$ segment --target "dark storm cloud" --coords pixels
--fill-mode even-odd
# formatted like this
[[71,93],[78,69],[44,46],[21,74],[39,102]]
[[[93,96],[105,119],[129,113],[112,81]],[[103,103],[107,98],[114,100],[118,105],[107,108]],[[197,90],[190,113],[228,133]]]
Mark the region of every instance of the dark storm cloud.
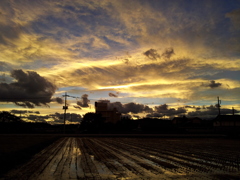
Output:
[[139,104],[132,102],[124,104],[123,104],[120,102],[114,102],[109,104],[110,108],[115,108],[121,113],[125,114],[130,113],[130,112],[135,114],[143,112],[152,112],[152,109],[150,107],[143,104]]
[[83,98],[79,101],[77,101],[77,105],[83,107],[89,107],[88,103],[91,101],[88,99],[88,95],[87,94],[83,94],[81,98]]
[[166,59],[170,59],[172,55],[176,54],[174,53],[174,49],[172,48],[168,48],[162,53],[162,57]]
[[17,81],[8,84],[6,83],[0,83],[0,101],[5,102],[14,102],[16,105],[24,107],[33,108],[36,106],[46,105],[51,102],[51,98],[54,93],[55,93],[56,87],[56,86],[43,77],[41,76],[36,72],[32,71],[28,71],[24,72],[24,71],[20,69],[21,70],[13,70],[11,73],[11,77],[12,77]]
[[168,105],[166,104],[162,104],[164,105],[155,106],[154,108],[155,112],[159,113],[163,115],[170,116],[180,115],[187,112],[185,108],[181,107],[176,108],[178,109],[172,108],[168,108]]
[[155,106],[155,110],[158,112],[167,111],[168,109],[168,105],[166,104],[162,104],[164,105]]
[[[219,112],[217,106],[218,105],[212,105],[204,107],[202,111],[196,110],[197,111],[188,112],[188,116],[194,117],[209,118],[213,118],[217,116]],[[232,114],[232,109],[225,108],[221,108],[220,111],[221,114],[224,115],[228,114]],[[238,110],[234,110],[235,113],[239,113],[240,111]]]
[[195,107],[196,111],[200,111],[201,109],[201,107]]
[[10,112],[14,114],[25,114],[29,112],[26,110],[11,110]]
[[111,97],[117,97],[119,96],[115,94],[110,92],[109,95]]
[[198,106],[199,107],[187,105],[185,106],[186,110],[188,108],[192,108],[198,111],[202,109],[202,108]]
[[148,114],[145,116],[148,118],[152,118],[163,117],[164,115],[160,113],[156,112],[152,112],[154,113]]
[[[66,120],[70,121],[71,122],[79,122],[83,119],[82,118],[80,114],[70,113],[66,113]],[[63,113],[54,113],[56,114],[52,114],[48,115],[48,117],[54,119],[54,122],[52,123],[63,123],[63,119],[64,115]]]
[[160,56],[157,52],[158,51],[154,49],[150,49],[146,51],[147,52],[142,53],[150,59],[152,60],[156,60],[161,57]]
[[126,111],[127,112],[131,112],[136,114],[142,112],[147,112],[151,111],[151,107],[150,109],[148,106],[141,104],[139,104],[131,102],[131,103],[124,104],[124,106],[123,106]]
[[20,110],[12,110],[9,112],[16,114],[25,114],[29,113],[40,114],[40,112],[38,111],[34,111]]
[[[148,106],[143,104],[140,104],[132,102],[124,104],[123,104],[120,102],[115,102],[111,103],[108,101],[105,100],[106,103],[107,102],[109,102],[109,105],[110,109],[116,108],[119,112],[124,114],[131,113],[137,114],[138,113],[144,113],[142,112],[150,113],[146,116],[149,117],[155,117],[170,116],[179,115],[187,112],[185,108],[181,107],[177,108],[178,109],[172,108],[168,108],[168,105],[164,104],[159,106],[155,106],[154,109],[154,110]],[[98,102],[104,102],[103,100]]]
[[34,115],[30,115],[26,117],[27,119],[32,121],[39,122],[47,123],[47,121],[46,120],[50,117],[48,115],[44,116]]
[[[54,121],[49,123],[54,124],[64,123],[63,122],[64,113],[54,113],[56,114],[51,114],[43,116],[37,115],[31,115],[33,114],[26,116],[28,117],[24,117],[27,118],[29,120],[37,122],[48,122],[46,121],[50,119]],[[70,122],[79,122],[83,119],[82,118],[80,114],[70,113],[66,113],[66,120]]]
[[64,100],[62,98],[58,97],[54,98],[51,99],[53,100],[51,101],[56,102],[60,104],[63,104],[64,102]]
[[210,88],[216,88],[221,86],[222,84],[221,83],[217,83],[213,80],[209,82],[211,83],[208,85]]
[[[109,108],[111,109],[115,108],[119,111],[118,112],[122,113],[126,112],[124,110],[123,104],[120,102],[112,102],[114,103],[109,103]],[[111,101],[105,100],[101,100],[98,102],[109,102]]]
[[27,101],[23,102],[14,102],[17,106],[21,106],[25,108],[33,108],[36,106],[32,103]]

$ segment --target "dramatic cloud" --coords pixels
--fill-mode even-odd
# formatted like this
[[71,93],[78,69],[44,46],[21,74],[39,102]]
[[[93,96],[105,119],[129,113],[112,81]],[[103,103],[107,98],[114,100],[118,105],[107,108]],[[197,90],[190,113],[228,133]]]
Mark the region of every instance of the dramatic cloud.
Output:
[[148,118],[160,118],[164,117],[164,115],[160,113],[156,112],[152,112],[154,113],[148,114],[145,116]]
[[17,105],[25,107],[33,108],[36,106],[46,105],[51,102],[51,98],[55,92],[56,88],[56,86],[43,77],[42,77],[37,73],[33,71],[29,71],[25,72],[22,70],[14,70],[11,72],[11,76],[17,81],[9,84],[5,83],[1,83],[0,86],[0,101],[7,102],[13,102]]
[[[56,114],[42,115],[35,115],[31,114],[27,116],[26,116],[23,118],[34,122],[46,122],[52,124],[63,124],[63,120],[64,114],[62,113],[54,113]],[[69,123],[80,123],[82,119],[81,115],[80,114],[72,113],[66,113],[66,122]]]
[[31,121],[38,122],[46,123],[48,118],[50,117],[47,115],[46,116],[34,115],[31,114],[26,117],[25,118]]
[[172,108],[168,108],[168,105],[167,104],[163,104],[163,105],[156,106],[154,107],[154,111],[161,114],[163,117],[164,115],[169,116],[182,115],[187,112],[185,108],[181,107],[176,108],[178,109]]
[[[215,105],[209,105],[211,106],[207,106],[203,108],[203,110],[199,111],[201,110],[191,111],[193,112],[188,112],[187,116],[194,117],[199,117],[204,119],[204,118],[208,119],[206,118],[214,118],[218,115],[219,111],[217,105],[213,106]],[[220,113],[223,115],[231,115],[233,112],[233,110],[228,108],[220,108]],[[240,111],[235,109],[234,112],[235,113],[239,113]]]
[[56,102],[60,104],[63,104],[64,102],[64,100],[62,98],[58,97],[54,98],[51,99],[53,100],[51,101]]
[[208,85],[210,88],[216,88],[221,86],[222,84],[221,83],[217,83],[213,80],[209,82],[211,83]]
[[195,109],[197,111],[202,110],[200,109],[205,109],[204,105],[203,107],[201,107],[197,106],[199,107],[187,105],[185,107],[187,110],[188,108]]
[[[205,105],[213,104],[213,94],[227,100],[232,105],[240,104],[239,92],[240,86],[240,32],[240,0],[228,0],[214,1],[204,0],[191,2],[178,0],[164,1],[151,1],[135,0],[130,2],[126,0],[103,0],[99,1],[93,0],[69,0],[59,1],[43,0],[39,1],[23,0],[0,0],[0,72],[0,98],[2,109],[17,105],[19,109],[26,107],[31,108],[42,105],[51,105],[51,109],[41,109],[41,114],[46,114],[54,107],[54,112],[61,111],[63,100],[57,97],[64,92],[70,92],[74,86],[77,90],[70,93],[75,96],[91,93],[91,99],[117,98],[118,95],[119,107],[123,112],[138,113],[146,112],[145,105],[154,102],[156,106],[162,104],[175,104],[174,108],[167,107],[153,108],[150,116],[162,117],[164,113],[181,115],[182,108],[178,109],[177,104],[185,107],[186,104],[200,106],[204,100]],[[77,112],[79,108],[86,107],[82,109],[81,113],[90,110],[91,105],[86,94],[70,109]],[[202,109],[185,108],[190,111],[202,111]],[[177,99],[184,99],[184,102],[179,103]],[[127,102],[136,102],[128,105],[123,104]],[[121,92],[121,96],[114,92]],[[14,69],[23,69],[24,71]]]
[[145,105],[132,102],[124,104],[123,104],[120,102],[112,102],[114,103],[109,103],[109,105],[111,109],[116,108],[119,112],[124,114],[131,113],[138,114],[136,113],[147,112],[152,112],[152,109],[148,106]]
[[29,113],[40,114],[40,112],[38,111],[34,111],[20,110],[11,110],[10,112],[14,114],[25,114]]
[[[68,121],[70,123],[80,123],[81,119],[82,121],[82,116],[80,114],[72,113],[66,113],[66,121]],[[52,114],[48,115],[47,119],[51,119],[49,118],[53,119],[53,123],[52,121],[51,123],[55,124],[54,123],[56,124],[61,123],[61,124],[63,123],[63,119],[64,115],[63,113],[54,113],[56,114]]]
[[[33,103],[26,101],[22,102],[14,102],[17,106],[21,106],[25,108],[34,108],[35,106]],[[39,105],[38,103],[37,105]]]
[[150,49],[146,51],[147,52],[142,53],[150,59],[152,60],[156,60],[161,57],[160,56],[157,52],[158,51],[154,49]]
[[77,105],[79,105],[79,106],[84,108],[89,107],[89,104],[90,100],[88,99],[88,95],[87,94],[83,94],[81,98],[82,98],[81,101],[77,101]]
[[152,111],[152,109],[145,105],[131,102],[131,103],[124,104],[124,106],[123,106],[126,112],[131,112],[136,114],[140,112],[148,112]]

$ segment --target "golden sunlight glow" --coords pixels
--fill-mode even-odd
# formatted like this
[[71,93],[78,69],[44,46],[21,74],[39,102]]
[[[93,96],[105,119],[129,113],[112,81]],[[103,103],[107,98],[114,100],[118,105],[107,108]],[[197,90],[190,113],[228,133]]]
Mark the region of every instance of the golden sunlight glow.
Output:
[[[31,3],[27,1],[9,1],[1,4],[0,9],[0,71],[0,94],[8,95],[9,103],[1,102],[2,110],[23,109],[33,108],[20,103],[34,103],[34,101],[26,98],[18,103],[19,97],[30,97],[41,99],[41,95],[47,93],[50,99],[62,96],[66,92],[80,98],[68,98],[69,108],[66,112],[82,114],[89,112],[94,112],[94,101],[101,99],[108,99],[112,101],[142,103],[147,99],[155,100],[161,105],[160,99],[168,105],[172,103],[179,104],[177,99],[183,99],[189,103],[201,104],[203,100],[208,104],[215,103],[215,96],[220,96],[222,100],[232,102],[224,105],[228,108],[232,105],[239,107],[240,70],[239,45],[240,39],[235,37],[239,32],[238,11],[240,3],[232,4],[225,0],[220,3],[214,2],[210,3],[206,0],[186,5],[184,2],[176,0],[172,2],[150,1],[111,1],[107,0],[97,1],[70,0],[55,2],[44,0]],[[45,103],[51,106],[35,106],[42,116],[57,113],[63,113],[62,105],[50,100]],[[16,93],[16,99],[11,99],[12,92]],[[74,107],[77,101],[83,108]],[[26,73],[14,73],[15,69]],[[186,7],[194,9],[194,11],[189,12]],[[35,81],[37,87],[30,87]],[[86,105],[78,102],[85,100]],[[84,95],[88,97],[83,99]]]

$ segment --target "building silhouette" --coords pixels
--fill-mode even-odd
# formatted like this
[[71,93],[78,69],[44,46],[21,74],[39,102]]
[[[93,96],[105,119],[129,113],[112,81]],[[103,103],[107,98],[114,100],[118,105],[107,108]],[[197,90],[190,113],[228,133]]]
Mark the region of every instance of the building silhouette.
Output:
[[112,123],[114,124],[118,122],[119,120],[120,122],[121,116],[121,112],[120,114],[116,108],[114,108],[110,107],[110,101],[106,100],[102,101],[95,102],[95,106],[96,114],[101,114],[101,116],[106,120],[103,122],[108,123]]

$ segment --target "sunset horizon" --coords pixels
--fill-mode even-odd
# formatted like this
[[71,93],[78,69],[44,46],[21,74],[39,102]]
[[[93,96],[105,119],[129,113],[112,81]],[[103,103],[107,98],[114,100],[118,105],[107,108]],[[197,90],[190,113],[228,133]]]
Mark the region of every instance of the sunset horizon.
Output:
[[[240,0],[201,1],[195,0],[149,1],[139,0],[129,1],[107,0],[97,1],[93,0],[35,1],[25,0],[21,1],[12,1],[2,0],[0,4],[0,70],[0,111],[8,111],[27,121],[36,122],[47,122],[53,124],[63,123],[65,96],[67,92],[67,113],[72,114],[76,117],[73,121],[78,122],[87,112],[95,112],[95,101],[108,100],[124,116],[128,116],[133,119],[150,118],[170,119],[182,116],[210,119],[215,118],[218,114],[218,96],[221,101],[221,114],[228,115],[240,115]],[[69,118],[66,123],[70,123]]]

